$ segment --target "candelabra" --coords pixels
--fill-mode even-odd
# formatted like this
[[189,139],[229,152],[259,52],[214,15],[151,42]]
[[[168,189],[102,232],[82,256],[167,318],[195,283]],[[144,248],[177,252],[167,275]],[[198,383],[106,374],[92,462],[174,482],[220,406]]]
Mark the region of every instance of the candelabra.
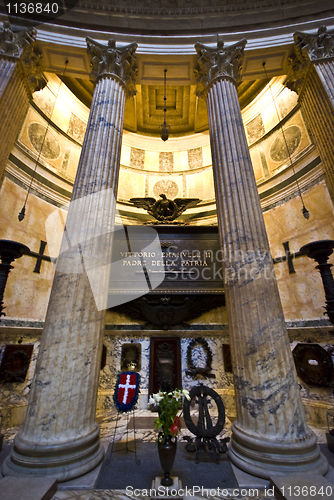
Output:
[[333,252],[334,244],[334,240],[318,240],[320,241],[311,242],[303,246],[299,251],[319,263],[316,267],[320,272],[325,293],[326,303],[325,309],[332,324],[334,325],[334,282],[331,270],[332,264],[328,264],[328,259]]

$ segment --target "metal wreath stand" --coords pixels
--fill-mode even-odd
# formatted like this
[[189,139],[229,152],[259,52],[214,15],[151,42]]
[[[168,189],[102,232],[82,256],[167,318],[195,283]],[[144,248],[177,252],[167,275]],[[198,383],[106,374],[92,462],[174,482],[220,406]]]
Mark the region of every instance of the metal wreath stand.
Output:
[[[141,462],[139,458],[137,458],[136,443],[135,409],[135,405],[137,402],[139,392],[140,376],[137,372],[123,372],[118,375],[115,389],[114,400],[117,411],[117,416],[114,431],[113,441],[109,445],[106,455],[105,464],[108,465],[110,464],[113,452],[116,434],[120,417],[120,413],[126,413],[127,422],[126,425],[126,440],[125,447],[117,450],[117,452],[125,451],[128,452],[134,452],[135,456],[135,463],[140,466]],[[130,449],[128,445],[129,441],[128,436],[129,438],[129,413],[132,412],[133,424],[134,450]],[[128,398],[128,391],[135,388],[135,394],[132,398]],[[131,376],[136,379],[136,383],[131,385]],[[120,393],[120,389],[124,389],[124,394]]]
[[[194,439],[184,435],[184,440],[188,441],[186,448],[187,452],[196,452],[196,464],[202,459],[204,461],[215,460],[218,464],[220,460],[220,453],[227,453],[227,444],[230,440],[229,436],[218,441],[217,437],[223,429],[225,424],[225,410],[223,402],[221,398],[217,392],[201,383],[200,385],[192,388],[190,392],[190,400],[185,400],[183,404],[183,414],[184,420],[189,431],[195,434],[196,438]],[[198,423],[195,426],[190,414],[191,402],[195,399],[199,406]],[[216,403],[218,411],[218,420],[214,426],[209,411],[210,397]]]

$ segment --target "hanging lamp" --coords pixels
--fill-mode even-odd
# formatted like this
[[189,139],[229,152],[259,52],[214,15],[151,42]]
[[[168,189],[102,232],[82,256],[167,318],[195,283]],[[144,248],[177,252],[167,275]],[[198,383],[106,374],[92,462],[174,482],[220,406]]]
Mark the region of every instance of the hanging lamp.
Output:
[[[51,119],[59,94],[62,83],[62,81],[61,81],[58,89],[52,109],[50,115],[47,122],[47,126],[45,132],[38,155],[36,161],[34,171],[28,188],[26,197],[22,208],[21,211],[18,216],[18,220],[21,222],[24,219],[25,215],[27,201],[32,187],[32,184],[34,180],[36,174],[37,166],[39,162],[44,145],[49,128],[50,127]],[[68,60],[66,60],[62,76],[64,76],[68,64]]]
[[302,204],[302,213],[304,217],[304,218],[308,220],[310,216],[309,212],[305,206],[302,195],[301,191],[297,178],[296,172],[294,168],[290,152],[288,145],[283,127],[281,123],[276,103],[270,83],[270,82],[266,69],[266,64],[267,63],[263,62],[263,67],[266,77],[271,94],[271,95],[276,112],[279,124],[287,152],[289,158],[289,162],[292,169],[293,170],[294,178],[298,191]]
[[167,141],[169,136],[169,131],[167,130],[171,127],[168,125],[167,126],[166,117],[166,110],[167,112],[166,103],[167,99],[166,94],[166,77],[167,69],[165,69],[164,72],[164,122],[161,126],[160,124],[161,130],[161,138],[163,141]]

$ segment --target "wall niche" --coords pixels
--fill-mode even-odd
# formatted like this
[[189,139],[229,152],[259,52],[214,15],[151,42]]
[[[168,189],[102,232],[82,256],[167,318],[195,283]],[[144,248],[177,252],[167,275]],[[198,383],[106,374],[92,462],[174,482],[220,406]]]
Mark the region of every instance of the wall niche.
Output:
[[132,343],[126,343],[122,345],[121,360],[121,371],[134,371],[139,372],[141,369],[141,343],[136,343],[130,342]]

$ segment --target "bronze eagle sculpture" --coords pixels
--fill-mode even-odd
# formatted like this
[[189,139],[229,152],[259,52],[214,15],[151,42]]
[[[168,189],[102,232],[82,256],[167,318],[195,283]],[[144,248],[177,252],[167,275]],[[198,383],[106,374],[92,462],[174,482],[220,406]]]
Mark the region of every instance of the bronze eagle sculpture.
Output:
[[156,200],[156,199],[152,197],[140,198],[131,198],[130,202],[134,204],[137,208],[141,208],[145,210],[156,219],[161,222],[166,222],[173,221],[182,214],[185,210],[198,204],[201,200],[197,198],[177,198],[173,200],[168,199],[165,194],[160,194],[160,199]]

